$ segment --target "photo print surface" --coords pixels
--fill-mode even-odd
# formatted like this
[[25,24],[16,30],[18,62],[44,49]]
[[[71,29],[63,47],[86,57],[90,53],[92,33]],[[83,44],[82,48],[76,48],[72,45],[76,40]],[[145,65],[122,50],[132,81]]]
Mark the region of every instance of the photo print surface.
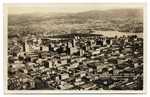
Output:
[[145,90],[145,73],[146,75],[145,66],[145,39],[145,4],[112,4],[4,4],[4,16],[5,14],[4,23],[4,46],[5,50],[4,75],[5,82],[4,82],[6,93],[28,93],[33,92],[38,93],[62,93],[65,91],[71,93],[112,93],[129,93],[143,93]]

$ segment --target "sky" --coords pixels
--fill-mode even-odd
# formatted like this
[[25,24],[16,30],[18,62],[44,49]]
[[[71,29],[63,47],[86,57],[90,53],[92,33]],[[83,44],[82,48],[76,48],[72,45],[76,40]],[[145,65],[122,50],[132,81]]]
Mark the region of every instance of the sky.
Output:
[[144,5],[142,4],[110,4],[112,3],[108,4],[33,4],[29,3],[31,4],[4,4],[4,8],[6,7],[8,11],[8,14],[15,14],[30,13],[38,12],[47,13],[74,13],[87,11],[92,10],[104,10],[115,9],[119,9],[123,8],[122,9],[130,8],[134,9],[132,8],[143,8]]

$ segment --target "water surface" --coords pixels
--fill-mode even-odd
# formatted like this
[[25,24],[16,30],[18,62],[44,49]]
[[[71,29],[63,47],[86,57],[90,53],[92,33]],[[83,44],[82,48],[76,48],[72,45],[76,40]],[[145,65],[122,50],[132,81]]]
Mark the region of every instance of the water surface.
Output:
[[138,37],[143,38],[143,33],[137,33],[125,32],[111,31],[96,31],[91,34],[101,34],[106,37],[116,37],[114,36],[122,37],[124,34],[125,36],[132,35],[137,35]]

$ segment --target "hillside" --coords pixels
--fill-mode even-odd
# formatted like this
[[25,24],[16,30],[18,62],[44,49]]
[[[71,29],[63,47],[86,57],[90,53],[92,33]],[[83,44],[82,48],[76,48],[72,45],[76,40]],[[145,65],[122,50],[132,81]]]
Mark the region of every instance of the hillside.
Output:
[[73,13],[41,13],[37,12],[35,13],[15,14],[9,14],[8,17],[8,36],[11,37],[17,36],[21,37],[26,36],[29,34],[34,35],[41,37],[42,35],[55,36],[66,34],[77,33],[90,33],[96,30],[99,31],[117,31],[124,32],[139,33],[143,32],[143,13],[141,9],[112,9],[110,10],[95,10],[83,12]]
[[82,12],[75,14],[76,17],[81,18],[85,18],[90,19],[88,18],[99,19],[110,19],[123,18],[127,19],[128,18],[134,18],[132,19],[139,18],[143,18],[142,13],[143,13],[142,10],[138,9],[113,9],[111,10],[102,11],[100,10],[96,10],[84,12]]
[[44,21],[48,21],[52,19],[87,19],[85,20],[92,19],[138,19],[136,18],[141,19],[143,18],[142,14],[144,12],[140,9],[112,9],[110,10],[95,10],[83,12],[73,13],[42,13],[38,12],[34,13],[18,14],[9,14],[8,17],[8,24],[11,25],[25,23],[31,21],[39,22]]

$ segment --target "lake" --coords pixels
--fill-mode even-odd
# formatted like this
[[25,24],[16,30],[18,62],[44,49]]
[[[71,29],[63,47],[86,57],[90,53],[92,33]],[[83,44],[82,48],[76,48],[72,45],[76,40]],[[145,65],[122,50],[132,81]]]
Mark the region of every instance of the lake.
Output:
[[135,33],[125,32],[111,31],[96,31],[91,34],[101,34],[106,37],[116,37],[114,36],[122,37],[124,34],[125,36],[132,35],[137,35],[138,37],[143,38],[143,33]]

